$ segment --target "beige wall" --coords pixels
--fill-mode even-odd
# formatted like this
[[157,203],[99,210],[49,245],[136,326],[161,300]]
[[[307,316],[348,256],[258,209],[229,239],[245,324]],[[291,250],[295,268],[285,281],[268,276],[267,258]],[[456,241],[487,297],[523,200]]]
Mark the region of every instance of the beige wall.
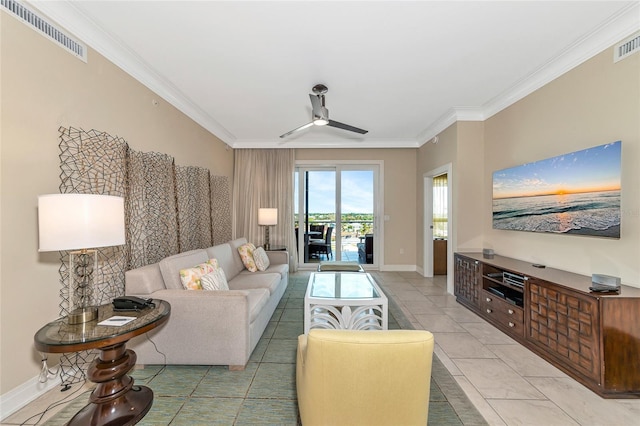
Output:
[[[624,284],[640,287],[640,160],[640,55],[636,54],[616,64],[612,60],[613,54],[610,48],[482,123],[457,122],[440,134],[438,144],[427,142],[418,151],[416,185],[417,210],[416,225],[418,267],[422,267],[423,174],[448,163],[453,164],[453,248],[459,251],[479,251],[482,247],[493,248],[496,253],[583,274],[602,273],[621,277]],[[619,240],[571,235],[542,234],[492,229],[492,175],[493,171],[596,146],[622,139],[622,203],[621,236]]]
[[[640,287],[640,173],[638,169],[640,156],[640,55],[634,55],[616,64],[612,60],[612,50],[608,49],[482,123],[457,122],[442,133],[438,144],[427,143],[418,150],[417,181],[417,250],[418,267],[422,266],[422,174],[448,163],[453,163],[454,184],[452,221],[454,225],[453,248],[459,251],[479,251],[482,247],[493,248],[497,253],[587,275],[598,273],[620,276],[626,284]],[[583,149],[622,139],[622,201],[621,238],[617,240],[570,235],[542,234],[492,229],[492,171]]]
[[640,112],[640,55],[636,54],[614,65],[610,48],[489,119],[485,123],[485,138],[484,212],[491,212],[491,199],[492,171],[543,159],[619,140],[622,144],[621,236],[620,240],[570,235],[559,235],[493,230],[490,214],[483,214],[484,242],[498,253],[583,274],[602,273],[621,277],[624,283],[640,287]]
[[[33,346],[33,335],[42,326],[59,315],[58,259],[56,253],[38,253],[37,232],[37,195],[59,192],[58,130],[59,126],[101,130],[125,139],[133,149],[140,151],[154,151],[172,155],[178,164],[206,167],[214,174],[232,177],[233,150],[226,151],[222,142],[95,52],[90,50],[87,63],[82,62],[2,11],[1,16],[1,56],[0,211],[0,328],[0,395],[38,375],[40,358]],[[151,105],[154,98],[160,103],[157,107]]]
[[417,253],[417,262],[418,268],[424,268],[423,258],[424,254],[424,176],[435,170],[451,163],[452,210],[449,215],[452,227],[452,234],[448,239],[448,244],[452,245],[453,251],[476,251],[481,248],[482,240],[482,219],[481,208],[483,204],[484,195],[482,189],[484,164],[482,160],[483,156],[483,122],[457,122],[450,126],[439,135],[437,143],[429,141],[419,148],[418,152],[416,184],[417,213],[416,217]]
[[[416,149],[296,149],[296,161],[311,160],[325,160],[329,162],[338,160],[375,161],[384,161],[384,211],[380,214],[389,216],[389,220],[384,223],[384,265],[407,265],[411,267],[416,264],[416,235],[413,226],[416,219],[415,181],[416,169]],[[399,254],[402,249],[405,254]]]

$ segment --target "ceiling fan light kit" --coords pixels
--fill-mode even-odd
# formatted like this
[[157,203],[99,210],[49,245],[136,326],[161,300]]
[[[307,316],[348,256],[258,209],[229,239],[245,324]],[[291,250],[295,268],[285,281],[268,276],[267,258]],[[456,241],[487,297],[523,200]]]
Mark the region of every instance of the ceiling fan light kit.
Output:
[[323,126],[327,125],[333,127],[361,134],[366,134],[368,131],[329,119],[329,112],[325,105],[325,95],[328,91],[328,87],[322,84],[317,84],[312,89],[313,94],[309,94],[312,105],[312,121],[306,124],[288,132],[280,136],[280,138],[284,138],[292,134],[305,129],[313,125],[319,126]]

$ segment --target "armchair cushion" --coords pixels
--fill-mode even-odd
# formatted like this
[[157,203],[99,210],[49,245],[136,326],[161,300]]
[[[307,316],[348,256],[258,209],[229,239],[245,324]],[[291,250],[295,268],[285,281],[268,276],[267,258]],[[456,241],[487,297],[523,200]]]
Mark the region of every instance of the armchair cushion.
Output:
[[395,330],[373,331],[331,330],[310,330],[308,335],[299,335],[298,344],[296,374],[298,403],[302,422],[305,426],[320,425],[374,425],[427,424],[434,339],[430,332],[422,330]]

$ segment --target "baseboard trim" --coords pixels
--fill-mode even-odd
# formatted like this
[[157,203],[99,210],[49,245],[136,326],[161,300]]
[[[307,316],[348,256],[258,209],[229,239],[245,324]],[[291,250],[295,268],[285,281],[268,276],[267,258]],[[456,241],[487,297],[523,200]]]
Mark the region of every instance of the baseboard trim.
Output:
[[379,269],[381,271],[400,271],[415,272],[416,270],[416,265],[391,265],[387,264],[385,265],[381,265]]
[[61,385],[61,379],[58,374],[55,378],[51,378],[42,384],[37,376],[31,379],[8,392],[0,396],[0,422],[53,388]]

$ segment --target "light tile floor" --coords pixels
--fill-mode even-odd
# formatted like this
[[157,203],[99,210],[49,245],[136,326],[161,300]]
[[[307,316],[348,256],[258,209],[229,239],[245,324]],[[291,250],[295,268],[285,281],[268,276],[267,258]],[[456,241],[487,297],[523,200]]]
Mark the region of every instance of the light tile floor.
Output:
[[387,293],[393,297],[415,328],[426,329],[434,333],[436,344],[435,353],[454,377],[478,410],[491,425],[592,425],[614,426],[640,425],[640,399],[603,399],[512,339],[457,303],[454,296],[446,293],[446,276],[425,278],[414,272],[372,272]]
[[[513,340],[456,302],[454,296],[446,293],[446,277],[424,278],[414,272],[375,272],[371,273],[402,311],[414,328],[431,330],[436,338],[435,353],[487,422],[492,425],[596,425],[613,426],[640,425],[640,400],[614,400],[601,398]],[[229,416],[237,415],[237,424],[251,424],[251,414],[265,408],[251,405],[269,402],[261,398],[264,388],[268,386],[270,395],[279,379],[291,377],[291,366],[282,367],[275,362],[283,357],[293,357],[297,330],[302,321],[302,311],[297,305],[290,309],[284,309],[279,313],[282,327],[271,327],[265,333],[271,336],[258,346],[252,358],[261,357],[261,362],[275,361],[270,365],[250,364],[244,374],[250,376],[255,383],[244,401],[241,395],[227,394],[216,409],[222,422]],[[223,371],[225,367],[202,367],[208,369],[203,375],[196,391],[187,402],[195,405],[185,410],[197,416],[198,410],[197,397],[215,394],[223,379],[218,370]],[[46,398],[40,398],[9,418],[12,424],[18,424],[30,415],[39,412],[53,401],[61,398],[61,392],[49,392]],[[268,409],[278,416],[291,416],[294,405],[285,406],[291,395],[290,386],[282,385],[283,400],[275,400]],[[269,351],[269,342],[274,339],[290,340],[291,348],[279,347]],[[172,386],[171,375],[165,375],[166,385],[160,381],[153,383],[159,394]],[[86,393],[74,402],[78,406],[71,409],[72,413],[86,404]],[[292,288],[289,292],[291,299],[302,297],[304,290]],[[176,397],[173,412],[185,403],[186,397]],[[291,276],[303,282],[309,272],[302,272]],[[234,374],[233,379],[240,388],[245,389],[240,376]],[[192,417],[182,422],[177,418],[171,424],[191,424]],[[138,378],[152,372],[139,371]],[[154,424],[149,416],[146,424]],[[171,407],[168,403],[165,409],[171,411]],[[264,371],[252,371],[262,367]],[[278,368],[289,369],[282,372]]]

